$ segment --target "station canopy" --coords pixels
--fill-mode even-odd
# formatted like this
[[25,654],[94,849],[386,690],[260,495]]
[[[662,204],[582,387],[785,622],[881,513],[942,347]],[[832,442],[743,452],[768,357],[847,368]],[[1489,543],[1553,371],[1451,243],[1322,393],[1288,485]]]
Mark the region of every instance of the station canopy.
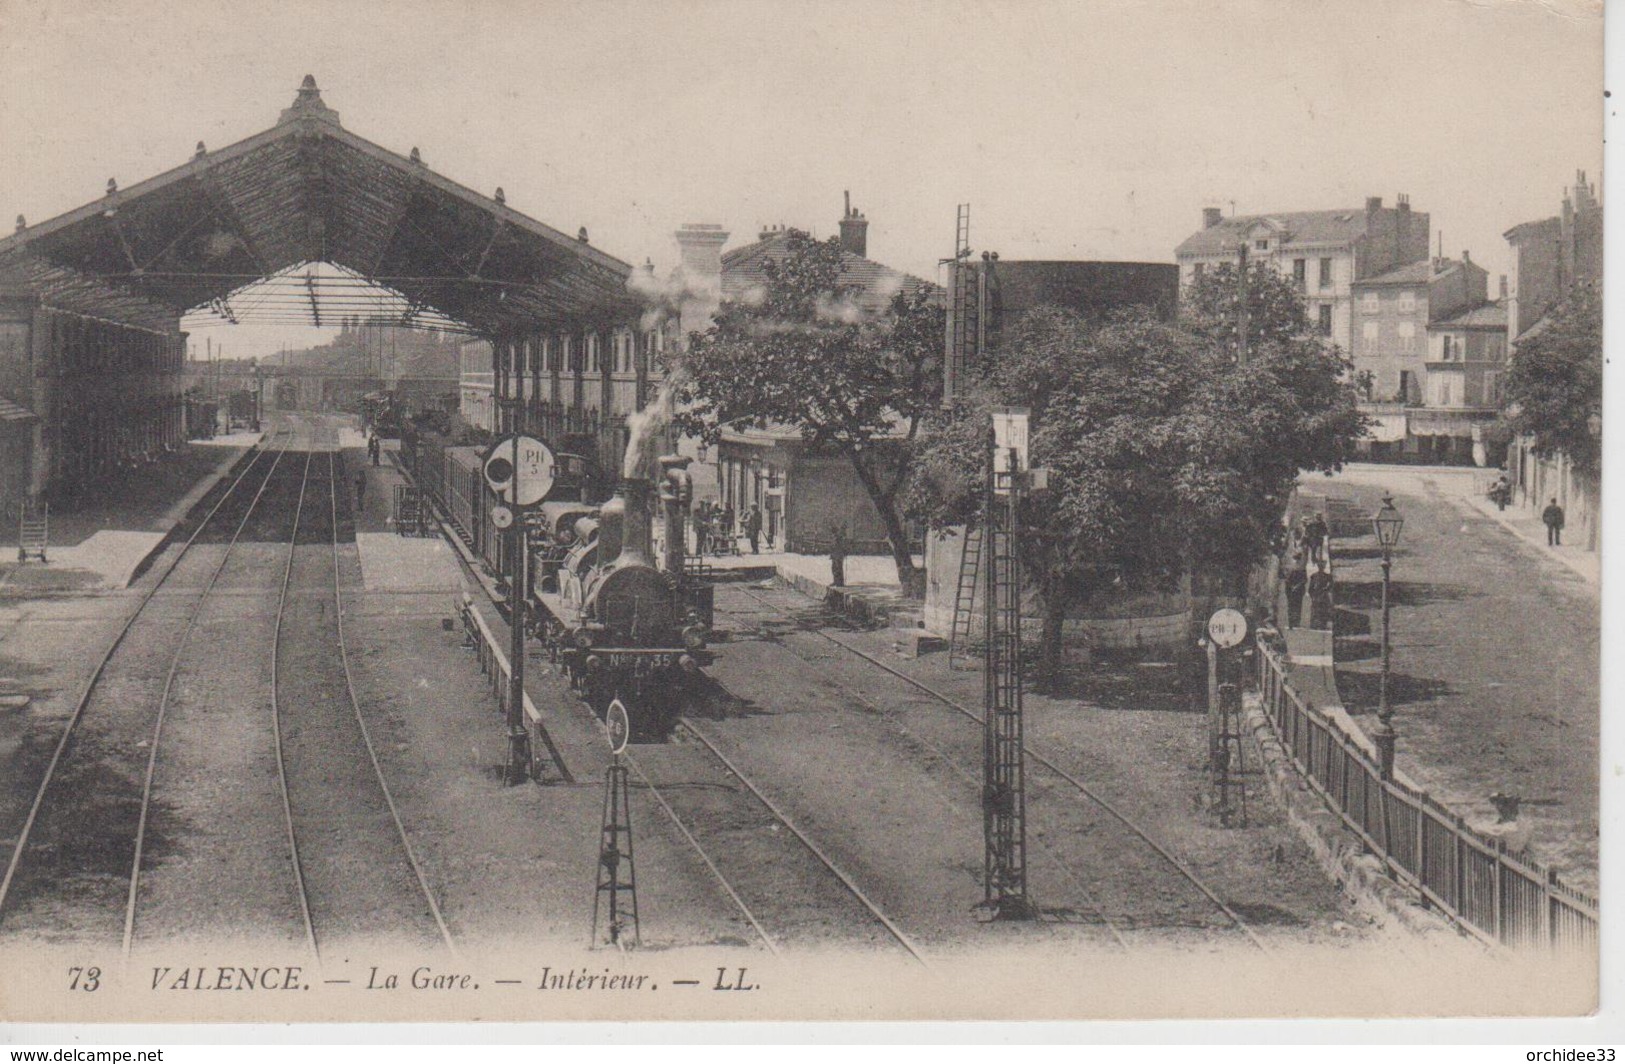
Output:
[[633,319],[639,309],[626,285],[631,267],[589,245],[585,229],[571,236],[506,207],[501,188],[488,198],[429,170],[414,147],[407,156],[384,149],[344,129],[309,75],[273,128],[215,152],[200,144],[187,164],[123,190],[110,180],[104,198],[32,227],[19,217],[16,232],[0,241],[0,287],[28,290],[65,309],[168,332],[184,314],[208,313],[223,321],[253,320],[325,327],[356,319],[376,324],[457,328],[489,337],[530,330],[608,325]]

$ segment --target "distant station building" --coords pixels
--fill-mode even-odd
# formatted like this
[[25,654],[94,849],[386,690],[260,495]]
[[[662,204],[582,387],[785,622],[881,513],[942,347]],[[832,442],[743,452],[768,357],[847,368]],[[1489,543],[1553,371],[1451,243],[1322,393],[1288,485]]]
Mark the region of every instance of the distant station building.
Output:
[[[0,482],[26,481],[28,494],[68,494],[133,462],[154,458],[183,441],[183,315],[197,310],[231,323],[264,312],[241,292],[263,282],[275,285],[272,315],[276,321],[335,324],[384,292],[396,325],[444,327],[487,338],[493,344],[493,395],[498,430],[543,427],[564,393],[582,394],[587,365],[620,367],[629,392],[645,379],[649,347],[635,331],[644,306],[628,289],[631,266],[591,246],[584,229],[571,236],[507,207],[502,190],[483,196],[429,169],[416,147],[401,155],[350,133],[308,76],[290,107],[266,131],[212,152],[200,143],[184,165],[125,188],[109,179],[104,197],[34,226],[19,218],[16,232],[0,241],[0,398],[38,419],[10,418],[2,451],[10,467]],[[573,421],[589,454],[613,468],[625,437],[602,415]],[[440,389],[455,402],[456,371],[449,368]],[[316,275],[314,263],[337,268]]]

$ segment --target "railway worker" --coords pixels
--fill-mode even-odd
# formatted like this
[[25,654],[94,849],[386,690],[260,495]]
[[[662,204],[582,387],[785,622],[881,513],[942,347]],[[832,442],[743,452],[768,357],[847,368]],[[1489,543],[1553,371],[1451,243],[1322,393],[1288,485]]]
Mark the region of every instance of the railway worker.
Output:
[[1287,605],[1287,623],[1289,628],[1298,628],[1301,624],[1303,602],[1308,583],[1307,556],[1303,549],[1299,548],[1292,553],[1284,582]]
[[759,554],[759,541],[763,526],[762,515],[759,506],[753,504],[745,517],[745,533],[753,555]]
[[1308,578],[1308,589],[1311,601],[1310,628],[1322,630],[1332,630],[1332,595],[1333,579],[1327,568],[1327,563],[1323,560],[1317,563],[1317,571]]
[[355,479],[356,503],[357,512],[362,512],[365,508],[364,504],[367,485],[367,474],[365,468],[357,471]]

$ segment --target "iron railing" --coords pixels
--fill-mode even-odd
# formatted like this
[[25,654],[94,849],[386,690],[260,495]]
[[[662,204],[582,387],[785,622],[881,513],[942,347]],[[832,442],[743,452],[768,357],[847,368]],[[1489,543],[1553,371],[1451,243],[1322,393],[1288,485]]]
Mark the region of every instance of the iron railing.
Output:
[[1504,842],[1469,827],[1462,817],[1425,794],[1394,780],[1382,781],[1377,763],[1327,718],[1311,709],[1291,686],[1278,651],[1260,643],[1257,659],[1263,708],[1271,726],[1301,774],[1339,818],[1403,882],[1418,890],[1426,900],[1478,937],[1504,946],[1595,950],[1598,943],[1598,900],[1561,881],[1554,870],[1509,853]]

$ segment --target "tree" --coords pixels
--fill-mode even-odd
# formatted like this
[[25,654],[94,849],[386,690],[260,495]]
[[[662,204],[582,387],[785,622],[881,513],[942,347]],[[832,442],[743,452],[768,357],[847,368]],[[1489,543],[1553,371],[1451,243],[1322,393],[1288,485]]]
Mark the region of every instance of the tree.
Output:
[[[1256,261],[1249,267],[1247,289],[1248,327],[1247,332],[1250,350],[1272,343],[1295,343],[1313,339],[1303,300],[1295,285],[1264,261]],[[1193,280],[1181,293],[1181,316],[1188,327],[1209,337],[1227,351],[1235,352],[1239,298],[1237,265],[1224,263]]]
[[1600,429],[1603,365],[1601,295],[1591,284],[1574,287],[1534,335],[1519,342],[1504,383],[1508,425],[1516,433],[1532,437],[1534,452],[1544,458],[1559,453],[1567,455],[1575,471],[1595,485],[1600,474]]
[[709,330],[693,334],[680,362],[677,425],[714,443],[724,428],[739,430],[776,424],[797,427],[811,448],[829,450],[846,457],[881,519],[903,587],[913,586],[915,566],[897,497],[912,471],[913,448],[921,418],[940,402],[939,355],[943,332],[942,311],[923,293],[896,295],[883,315],[865,313],[855,299],[855,287],[842,283],[843,263],[839,239],[817,242],[803,232],[791,230],[783,259],[765,263],[766,285],[759,300],[738,300],[722,306]]
[[1271,542],[1301,469],[1334,469],[1349,457],[1364,428],[1341,358],[1305,331],[1277,328],[1295,317],[1260,315],[1251,359],[1241,367],[1224,341],[1222,314],[1170,325],[1137,311],[1092,324],[1063,309],[1035,308],[1016,323],[964,403],[926,427],[909,509],[937,525],[977,520],[989,407],[1016,404],[1032,411],[1031,462],[1050,469],[1050,490],[1029,496],[1020,515],[1023,568],[1037,584],[1044,615],[1040,681],[1052,682],[1058,669],[1064,620],[1069,607],[1109,585],[1170,588],[1183,574],[1209,574],[1217,585],[1238,591]]

